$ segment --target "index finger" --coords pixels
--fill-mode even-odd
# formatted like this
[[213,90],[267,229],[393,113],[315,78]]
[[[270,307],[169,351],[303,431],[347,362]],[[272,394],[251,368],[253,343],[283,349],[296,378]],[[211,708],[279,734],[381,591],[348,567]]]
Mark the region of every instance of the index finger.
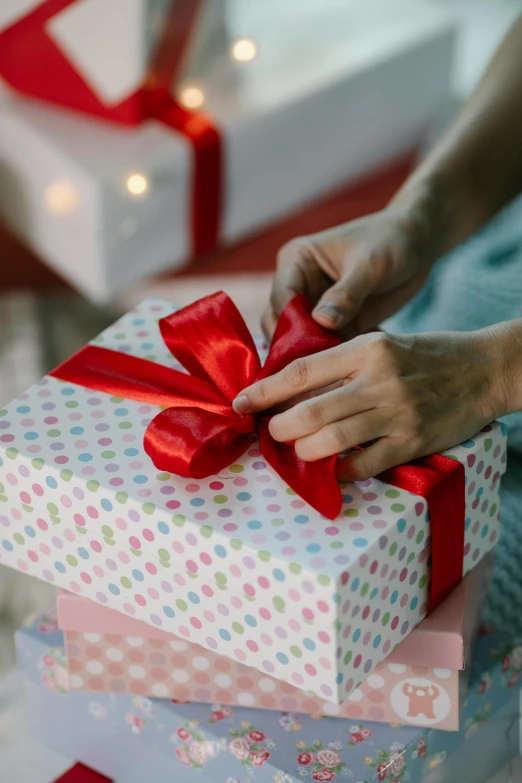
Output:
[[257,382],[243,390],[233,402],[232,406],[237,413],[254,413],[264,411],[306,393],[335,383],[345,376],[344,369],[346,362],[342,360],[346,355],[346,345],[334,347],[313,355],[295,360],[288,364],[283,370]]

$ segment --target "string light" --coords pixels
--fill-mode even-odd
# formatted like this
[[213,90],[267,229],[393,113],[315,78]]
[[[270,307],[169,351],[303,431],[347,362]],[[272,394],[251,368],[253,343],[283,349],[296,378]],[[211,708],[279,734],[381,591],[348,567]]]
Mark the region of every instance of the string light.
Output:
[[79,195],[77,189],[74,184],[67,180],[58,180],[49,184],[44,192],[44,201],[46,209],[52,214],[60,216],[65,216],[74,212],[78,205],[79,201]]
[[241,38],[234,42],[231,49],[231,55],[233,59],[239,62],[248,62],[253,60],[257,54],[257,45],[251,38]]
[[141,173],[131,173],[126,180],[126,187],[129,193],[134,196],[144,196],[148,192],[150,185],[149,181],[145,175]]
[[195,109],[200,107],[203,105],[205,97],[203,90],[198,85],[186,85],[179,91],[178,99],[183,106],[188,109]]

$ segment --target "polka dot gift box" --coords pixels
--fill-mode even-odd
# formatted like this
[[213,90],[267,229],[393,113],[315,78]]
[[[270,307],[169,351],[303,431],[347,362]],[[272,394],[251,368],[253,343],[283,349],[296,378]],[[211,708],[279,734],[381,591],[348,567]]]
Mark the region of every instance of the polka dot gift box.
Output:
[[465,579],[445,602],[418,626],[341,705],[333,704],[248,666],[219,655],[212,651],[73,594],[62,592],[57,601],[58,624],[64,635],[70,690],[82,690],[215,704],[215,721],[232,712],[231,707],[244,706],[298,713],[426,726],[455,731],[459,729],[463,698],[469,673],[469,654],[480,617],[491,571],[492,557],[490,553]]
[[[430,573],[430,526],[425,499],[375,480],[342,486],[342,511],[333,522],[322,517],[295,494],[264,461],[255,441],[236,462],[214,476],[196,481],[157,471],[143,449],[144,432],[159,408],[45,377],[0,412],[0,563],[11,566],[242,663],[337,704],[346,698],[427,614]],[[450,452],[465,468],[466,508],[463,575],[472,569],[495,544],[499,534],[499,479],[505,468],[505,430],[498,422]],[[173,312],[172,304],[149,299],[93,341],[103,347],[180,369],[161,338],[157,320]]]

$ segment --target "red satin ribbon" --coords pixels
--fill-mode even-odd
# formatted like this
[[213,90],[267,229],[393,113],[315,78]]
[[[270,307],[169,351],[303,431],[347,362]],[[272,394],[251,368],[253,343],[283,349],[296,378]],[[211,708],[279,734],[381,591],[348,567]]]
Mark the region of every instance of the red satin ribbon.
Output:
[[382,481],[425,498],[427,502],[431,529],[431,553],[432,567],[429,609],[430,613],[440,605],[462,579],[463,571],[466,502],[465,497],[465,472],[463,464],[458,461],[436,453],[407,465],[402,465],[386,471],[377,477]]
[[191,228],[192,252],[199,253],[212,249],[218,242],[222,207],[223,147],[219,130],[207,115],[187,111],[171,97],[171,88],[184,58],[204,0],[176,0],[171,5],[165,20],[163,37],[145,87],[117,104],[110,106],[104,104],[47,33],[46,27],[52,18],[73,4],[77,0],[46,0],[0,33],[0,74],[14,89],[49,102],[62,105],[99,117],[134,126],[146,120],[156,120],[178,131],[189,141],[193,152],[193,170],[191,204],[192,209]]
[[[254,381],[280,371],[293,360],[339,345],[339,336],[320,328],[310,317],[311,306],[303,295],[295,297],[281,314],[265,366],[261,366],[253,340],[238,310],[225,293],[218,293],[195,303],[159,321],[162,337],[169,350],[191,375],[140,358],[89,345],[51,373],[54,377],[103,392],[165,407],[147,427],[143,447],[158,469],[186,477],[201,478],[217,473],[238,459],[247,448],[256,429],[264,458],[289,486],[315,509],[329,519],[337,518],[342,506],[341,492],[335,477],[335,456],[312,462],[304,462],[297,457],[293,445],[275,442],[268,431],[269,418],[237,415],[230,405],[236,396]],[[458,461],[436,455],[410,465],[397,467],[379,476],[381,480],[426,498],[430,515],[433,569],[430,611],[461,581],[463,565],[465,501],[464,488],[464,468]]]

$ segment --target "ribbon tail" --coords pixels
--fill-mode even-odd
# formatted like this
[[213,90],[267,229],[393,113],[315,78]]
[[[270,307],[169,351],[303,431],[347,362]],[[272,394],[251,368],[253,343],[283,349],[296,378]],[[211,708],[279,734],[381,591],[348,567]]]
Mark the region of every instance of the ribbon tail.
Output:
[[297,457],[293,444],[277,443],[268,432],[268,419],[260,419],[258,423],[258,432],[261,452],[269,464],[290,487],[298,495],[317,511],[327,518],[333,520],[339,515],[342,507],[342,496],[335,474],[335,464],[337,459],[336,455],[314,462],[305,462]]
[[436,454],[417,461],[411,465],[404,465],[393,468],[378,476],[381,481],[424,497],[427,502],[430,520],[432,575],[429,609],[430,614],[452,592],[462,579],[463,573],[466,504],[465,497],[465,467],[458,461],[440,454]]
[[52,377],[101,392],[158,406],[201,407],[226,416],[232,415],[230,405],[215,387],[203,380],[160,364],[126,354],[92,345],[87,345],[50,373]]

